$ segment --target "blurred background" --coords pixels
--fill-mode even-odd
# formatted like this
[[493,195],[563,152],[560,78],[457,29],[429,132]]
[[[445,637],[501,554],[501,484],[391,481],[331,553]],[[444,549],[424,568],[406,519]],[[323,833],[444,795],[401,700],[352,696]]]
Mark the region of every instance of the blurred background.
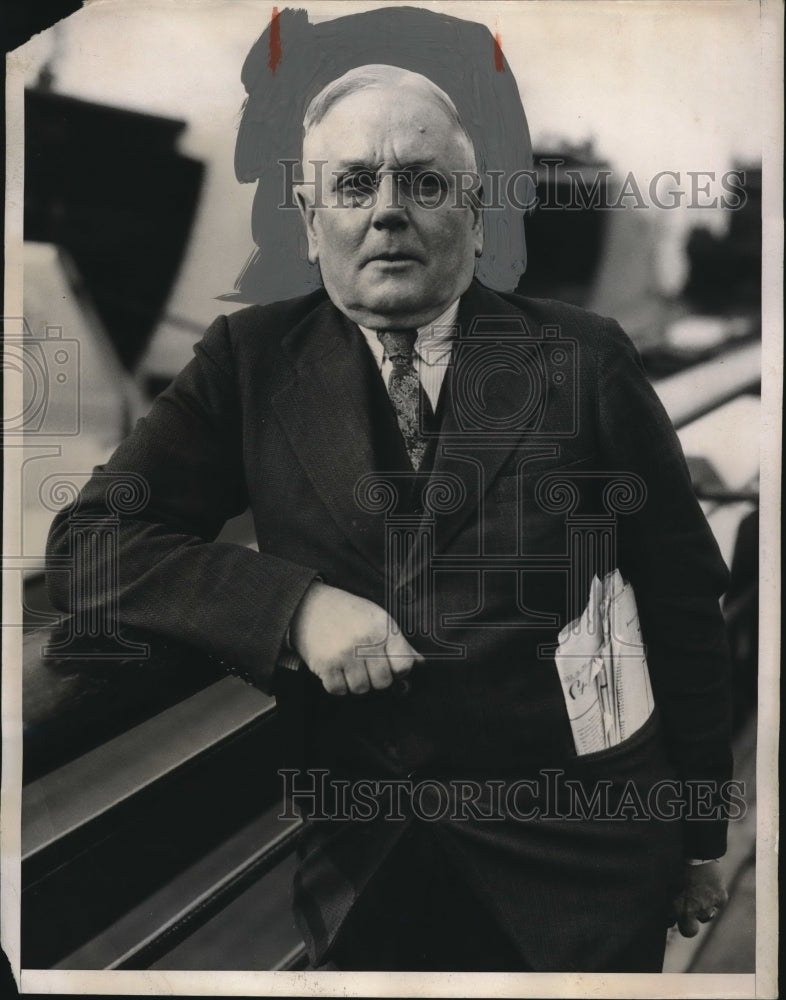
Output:
[[[23,824],[23,965],[40,968],[297,968],[304,958],[286,907],[294,831],[278,824],[275,706],[191,651],[157,646],[149,659],[119,645],[107,659],[88,642],[77,649],[57,637],[57,620],[44,595],[41,557],[53,508],[45,489],[59,475],[84,476],[109,453],[192,354],[193,345],[216,314],[241,308],[242,270],[255,248],[250,224],[255,185],[237,182],[232,159],[245,94],[239,72],[250,47],[271,26],[270,6],[235,0],[231,3],[92,5],[33,38],[11,57],[11,73],[24,91],[23,247],[7,256],[11,274],[23,275],[24,299],[16,321],[6,319],[6,367],[19,372],[25,391],[16,426],[25,439],[19,482],[20,531],[16,551],[6,552],[5,572],[19,582],[25,641],[25,790]],[[758,590],[758,464],[761,313],[761,102],[756,5],[576,6],[567,17],[561,4],[451,4],[449,13],[486,25],[517,81],[531,131],[540,205],[526,221],[528,268],[516,287],[520,294],[560,298],[617,318],[635,342],[680,435],[697,491],[733,575],[725,609],[734,656],[736,775],[746,783],[747,815],[732,827],[727,871],[733,890],[729,910],[695,939],[670,941],[666,971],[754,972],[755,786]],[[382,4],[306,4],[313,24]],[[579,176],[587,189],[600,177],[606,206],[569,207]],[[250,527],[243,518],[228,526],[224,537],[251,545]],[[270,760],[263,777],[247,761]],[[259,251],[281,266],[262,236]],[[223,778],[229,766],[238,777],[231,790]],[[88,860],[98,882],[84,879]],[[150,809],[163,819],[150,830]],[[256,795],[238,793],[252,782]]]

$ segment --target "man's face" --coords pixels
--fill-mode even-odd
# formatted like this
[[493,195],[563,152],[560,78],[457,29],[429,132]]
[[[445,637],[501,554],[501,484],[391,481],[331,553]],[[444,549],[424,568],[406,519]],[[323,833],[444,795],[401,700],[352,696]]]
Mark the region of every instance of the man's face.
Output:
[[304,180],[310,181],[316,168],[323,180],[320,205],[314,198],[314,187],[308,184],[298,189],[298,200],[306,222],[310,261],[319,263],[324,284],[332,302],[359,324],[378,329],[423,325],[437,316],[470,285],[474,271],[474,258],[482,250],[482,215],[456,188],[469,187],[468,172],[473,167],[466,141],[441,105],[427,91],[404,85],[395,89],[366,89],[339,100],[307,137],[304,147]]

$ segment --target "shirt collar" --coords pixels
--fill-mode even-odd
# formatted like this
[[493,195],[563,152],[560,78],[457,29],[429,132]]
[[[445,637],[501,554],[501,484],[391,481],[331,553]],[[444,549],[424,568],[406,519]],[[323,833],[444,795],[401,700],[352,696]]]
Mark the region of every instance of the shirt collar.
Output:
[[[422,361],[430,366],[439,364],[450,354],[454,330],[458,316],[459,300],[458,298],[437,317],[425,325],[417,328],[418,334],[415,349]],[[384,349],[378,337],[375,329],[359,326],[380,368],[384,359]]]

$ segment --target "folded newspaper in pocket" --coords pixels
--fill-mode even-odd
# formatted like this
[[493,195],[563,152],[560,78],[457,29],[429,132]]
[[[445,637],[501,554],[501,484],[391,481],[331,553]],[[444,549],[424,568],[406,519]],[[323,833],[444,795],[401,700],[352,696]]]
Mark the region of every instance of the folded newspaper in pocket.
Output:
[[592,581],[588,603],[581,616],[564,627],[559,636],[555,659],[567,708],[577,754],[582,755],[615,746],[636,732],[652,714],[654,703],[633,588],[616,569],[600,580],[596,575]]

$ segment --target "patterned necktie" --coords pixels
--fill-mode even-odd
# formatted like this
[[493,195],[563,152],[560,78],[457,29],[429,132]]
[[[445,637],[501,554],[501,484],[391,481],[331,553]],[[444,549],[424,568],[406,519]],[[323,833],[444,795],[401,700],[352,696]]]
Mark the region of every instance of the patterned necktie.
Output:
[[422,416],[421,407],[429,405],[413,363],[414,347],[417,336],[417,329],[400,330],[378,331],[378,337],[392,366],[388,384],[389,396],[393,405],[410,460],[415,470],[419,469],[425,453],[428,441],[422,432]]

